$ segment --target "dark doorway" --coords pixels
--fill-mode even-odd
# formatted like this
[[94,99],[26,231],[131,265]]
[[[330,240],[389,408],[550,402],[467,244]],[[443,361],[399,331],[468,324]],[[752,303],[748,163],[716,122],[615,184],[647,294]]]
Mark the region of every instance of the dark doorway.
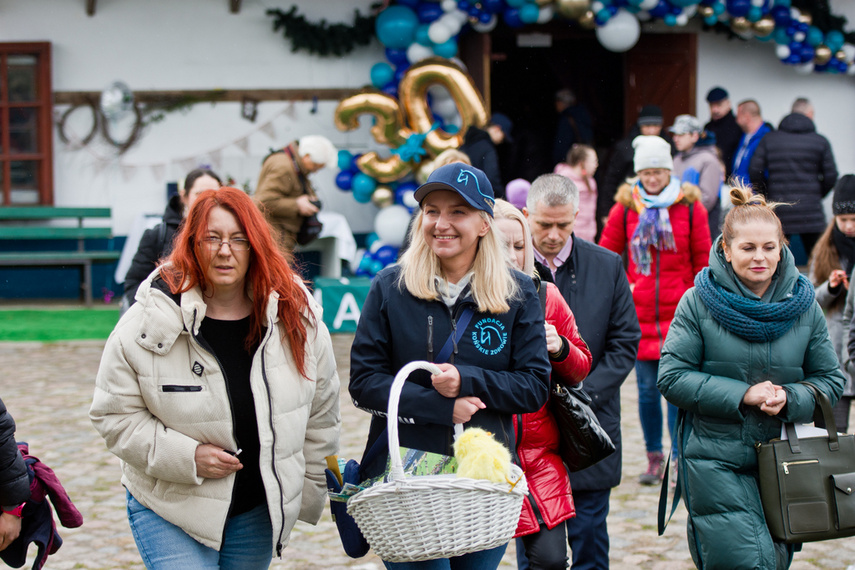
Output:
[[[540,174],[551,172],[556,161],[553,155],[553,141],[559,119],[555,106],[555,92],[562,88],[572,88],[580,105],[586,108],[591,117],[595,146],[601,151],[607,150],[615,140],[624,135],[624,71],[623,56],[604,49],[592,33],[573,30],[566,26],[541,26],[533,37],[508,29],[498,29],[492,35],[490,82],[491,111],[506,113],[514,122],[514,143],[499,150],[505,180],[523,178],[530,181]],[[547,47],[524,47],[539,41],[552,43]]]

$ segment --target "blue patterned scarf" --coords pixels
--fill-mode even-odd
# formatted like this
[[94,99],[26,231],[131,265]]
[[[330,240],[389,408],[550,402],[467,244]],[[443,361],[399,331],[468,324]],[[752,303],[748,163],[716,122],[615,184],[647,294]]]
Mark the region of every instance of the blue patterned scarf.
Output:
[[630,240],[630,253],[633,261],[642,275],[650,275],[652,261],[651,246],[659,251],[666,250],[676,250],[668,208],[683,197],[680,181],[673,176],[668,184],[658,195],[650,195],[644,190],[639,181],[633,186],[632,193],[633,201],[639,214],[639,221]]
[[796,320],[813,305],[815,297],[813,286],[805,276],[800,275],[792,292],[784,301],[770,303],[750,298],[726,290],[712,279],[709,268],[705,268],[695,277],[695,287],[702,301],[716,321],[732,333],[751,342],[768,342],[778,339],[791,329]]

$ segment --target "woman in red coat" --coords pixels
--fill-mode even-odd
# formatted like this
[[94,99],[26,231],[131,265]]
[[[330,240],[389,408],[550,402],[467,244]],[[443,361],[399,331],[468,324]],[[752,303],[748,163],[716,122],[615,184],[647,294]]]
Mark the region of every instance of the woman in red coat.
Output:
[[[518,552],[525,551],[531,569],[567,568],[566,539],[563,522],[575,515],[568,473],[558,453],[559,443],[558,426],[545,404],[538,412],[516,415],[515,422],[517,453],[528,483],[529,495],[525,500],[516,534]],[[552,379],[564,384],[575,385],[582,381],[590,370],[592,358],[589,349],[579,334],[573,314],[557,287],[551,283],[543,281],[540,286],[546,286],[545,320],[547,348],[552,366]],[[528,275],[534,275],[533,246],[528,226],[521,212],[505,200],[497,200],[494,208],[495,224],[505,238],[513,265]]]
[[[634,139],[634,164],[638,179],[619,188],[598,244],[619,254],[629,247],[629,261],[627,272],[642,333],[635,367],[638,385],[639,412],[648,458],[648,469],[639,478],[640,484],[653,485],[660,481],[664,468],[664,457],[662,449],[662,423],[661,396],[656,386],[661,349],[680,298],[693,285],[695,275],[708,264],[711,242],[707,211],[700,201],[701,193],[697,186],[682,182],[671,175],[673,164],[668,143],[659,137],[639,136]],[[668,426],[672,430],[676,419],[676,407],[668,404]]]

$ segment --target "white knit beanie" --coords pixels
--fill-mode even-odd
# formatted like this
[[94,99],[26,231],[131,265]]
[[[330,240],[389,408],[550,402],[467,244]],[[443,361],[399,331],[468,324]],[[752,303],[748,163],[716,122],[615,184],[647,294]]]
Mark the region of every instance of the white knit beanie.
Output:
[[633,140],[632,145],[635,150],[634,155],[634,170],[637,173],[645,169],[658,168],[673,170],[673,161],[671,155],[671,148],[668,142],[658,136],[638,136]]

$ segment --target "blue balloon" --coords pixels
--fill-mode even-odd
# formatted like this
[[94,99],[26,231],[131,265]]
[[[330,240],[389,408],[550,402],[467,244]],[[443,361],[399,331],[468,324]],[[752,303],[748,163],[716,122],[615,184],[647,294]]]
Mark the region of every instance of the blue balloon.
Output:
[[503,11],[503,17],[505,22],[509,27],[514,28],[522,27],[524,25],[522,21],[519,16],[519,11],[517,8],[509,7]]
[[815,52],[814,48],[806,44],[802,44],[799,52],[800,58],[802,62],[809,62],[814,58]]
[[405,49],[414,41],[416,27],[418,26],[419,20],[415,13],[409,7],[398,5],[393,5],[382,11],[378,16],[375,23],[376,36],[383,45],[390,48]]
[[387,48],[385,51],[386,59],[394,65],[397,66],[404,64],[405,65],[409,63],[409,61],[407,56],[406,49],[401,49]]
[[434,21],[441,17],[444,13],[441,7],[438,3],[428,2],[421,2],[417,8],[418,20],[423,23],[429,23]]
[[350,170],[353,159],[353,154],[346,150],[339,150],[337,157],[337,165],[340,170]]
[[354,197],[359,203],[366,203],[370,201],[372,193],[373,193],[377,186],[377,181],[373,178],[361,172],[360,172],[354,176],[352,182],[352,189]]
[[537,22],[540,12],[539,7],[535,4],[530,3],[526,3],[520,7],[519,14],[520,19],[523,23],[530,24]]
[[597,26],[602,26],[606,24],[612,16],[610,10],[604,8],[598,12],[595,17],[595,21]]
[[335,180],[337,187],[342,190],[347,191],[352,189],[352,183],[354,175],[352,171],[346,170],[341,170],[336,176]]
[[420,0],[397,0],[396,2],[398,5],[402,5],[408,7],[412,9],[415,9],[417,5],[418,5]]
[[750,11],[751,4],[750,0],[727,0],[726,4],[728,13],[734,17],[743,17],[747,16],[749,9]]
[[651,16],[655,18],[661,18],[670,12],[670,7],[666,0],[660,0],[660,2],[653,8],[648,11]]
[[482,3],[483,8],[487,11],[491,13],[496,14],[500,13],[504,10],[505,6],[504,0],[484,0]]
[[399,84],[404,75],[407,71],[410,65],[402,65],[397,68],[394,72],[394,81],[396,85]]
[[383,245],[376,250],[373,254],[373,258],[381,263],[385,266],[394,262],[397,258],[398,252],[398,248],[391,245]]
[[433,49],[435,55],[448,59],[452,58],[456,56],[458,52],[458,47],[457,42],[453,37],[447,41],[441,44],[435,45]]
[[370,76],[372,85],[377,88],[381,88],[392,80],[395,74],[394,70],[390,64],[384,62],[380,62],[373,65],[370,71]]
[[382,92],[392,97],[397,98],[398,94],[398,84],[394,80],[385,85],[381,90]]
[[771,14],[774,20],[775,20],[776,28],[780,27],[785,28],[790,25],[791,19],[791,15],[789,7],[778,5],[771,10]]
[[358,159],[363,155],[359,154],[356,154],[352,156],[352,157],[349,169],[352,173],[356,174],[356,173],[360,172],[358,166]]
[[428,47],[432,45],[429,35],[429,24],[420,24],[416,30],[415,37],[415,41],[421,45]]

